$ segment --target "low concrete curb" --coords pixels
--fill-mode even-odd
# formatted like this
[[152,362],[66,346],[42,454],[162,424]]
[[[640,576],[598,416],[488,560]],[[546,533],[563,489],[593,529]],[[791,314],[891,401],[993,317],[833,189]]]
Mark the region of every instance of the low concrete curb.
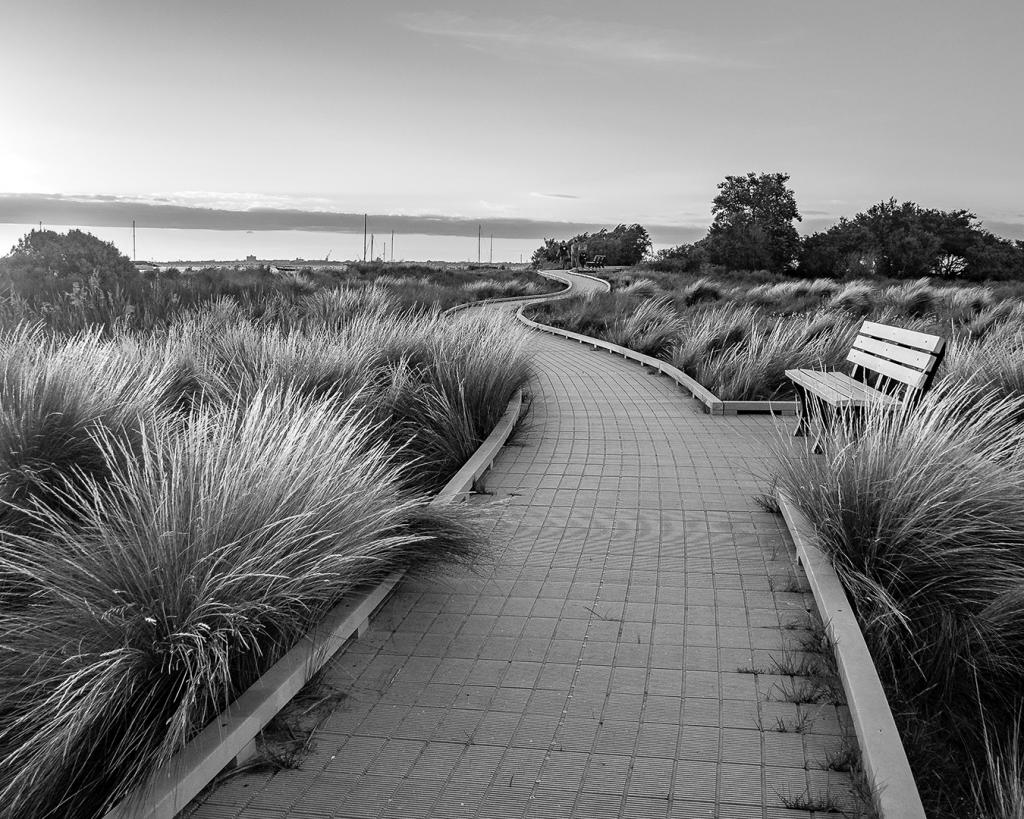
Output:
[[[180,751],[165,768],[157,772],[146,786],[127,797],[105,815],[102,819],[172,819],[225,768],[243,762],[254,754],[257,734],[299,691],[305,684],[349,639],[363,635],[373,614],[386,600],[405,573],[395,571],[377,586],[334,607],[319,625],[295,646]],[[513,397],[495,428],[471,457],[430,503],[441,505],[457,501],[469,494],[475,481],[489,468],[510,435],[522,411],[523,395],[521,390]]]
[[[707,412],[713,415],[737,414],[741,412],[768,412],[780,415],[796,415],[798,406],[796,401],[723,401],[681,370],[661,360],[603,340],[532,321],[523,314],[525,308],[551,299],[539,298],[520,308],[516,315],[519,320],[531,328],[589,345],[594,349],[603,349],[653,369],[670,378],[704,405]],[[604,283],[610,292],[611,287],[608,281],[572,270],[574,275],[582,276]],[[561,298],[565,294],[556,294]]]
[[[459,304],[442,311],[440,315],[448,315],[471,308],[487,305],[522,301],[526,300],[539,302],[566,295],[572,288],[572,283],[563,279],[556,279],[567,285],[563,290],[550,293],[538,294],[523,296],[514,296],[493,298]],[[552,278],[550,275],[545,278]]]
[[878,674],[844,589],[829,558],[821,551],[812,525],[791,500],[781,491],[776,491],[779,505],[797,549],[797,554],[807,576],[822,620],[834,647],[840,676],[849,706],[862,755],[863,765],[872,788],[872,798],[880,819],[927,819],[911,769]]

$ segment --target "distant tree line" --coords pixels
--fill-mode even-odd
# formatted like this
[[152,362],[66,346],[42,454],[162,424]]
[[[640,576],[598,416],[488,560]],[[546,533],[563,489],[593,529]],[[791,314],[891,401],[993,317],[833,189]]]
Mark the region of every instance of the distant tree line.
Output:
[[778,273],[789,272],[811,277],[852,277],[875,276],[910,278],[934,275],[974,280],[1024,278],[1024,242],[1005,240],[984,229],[974,214],[965,210],[943,211],[893,199],[875,205],[850,219],[844,218],[828,230],[800,238],[794,223],[800,220],[794,192],[787,185],[790,175],[782,173],[762,174],[749,173],[744,176],[726,176],[712,204],[713,223],[704,239],[658,252],[653,266],[667,270],[698,271],[714,264],[731,270],[765,270]]
[[619,225],[612,230],[603,229],[596,233],[581,233],[570,239],[562,241],[546,238],[543,245],[535,250],[531,262],[536,267],[553,267],[567,268],[592,262],[598,257],[603,257],[603,263],[609,265],[637,265],[650,253],[651,240],[645,228],[639,224]]

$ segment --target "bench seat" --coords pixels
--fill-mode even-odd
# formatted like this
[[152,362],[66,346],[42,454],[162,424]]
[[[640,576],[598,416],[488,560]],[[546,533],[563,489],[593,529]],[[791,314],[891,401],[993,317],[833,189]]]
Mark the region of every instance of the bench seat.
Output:
[[[830,424],[837,416],[862,416],[869,406],[894,407],[909,405],[927,390],[943,357],[945,342],[941,337],[865,320],[845,359],[854,366],[851,375],[836,371],[822,371],[810,369],[791,369],[784,372],[796,389],[799,406],[799,421],[793,436],[803,437],[810,429],[810,410],[819,408],[828,410],[816,416],[817,425]],[[815,439],[812,451],[822,452],[820,432]],[[873,385],[865,383],[873,378]]]
[[843,409],[865,407],[871,404],[898,405],[902,402],[897,398],[876,389],[842,372],[830,372],[808,369],[785,370],[786,377],[831,406]]

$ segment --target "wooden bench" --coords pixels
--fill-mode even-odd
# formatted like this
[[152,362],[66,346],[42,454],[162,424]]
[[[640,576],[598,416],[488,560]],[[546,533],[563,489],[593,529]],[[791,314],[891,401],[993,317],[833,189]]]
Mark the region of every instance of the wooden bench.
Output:
[[594,255],[593,259],[587,260],[583,267],[590,267],[599,268],[604,266],[605,262],[605,255]]
[[[846,360],[854,365],[851,374],[805,369],[786,370],[785,374],[795,385],[799,404],[799,422],[793,436],[800,437],[809,431],[809,402],[813,400],[828,408],[832,415],[850,415],[863,412],[869,405],[899,406],[916,400],[928,389],[944,353],[945,341],[942,337],[864,320]],[[813,447],[814,452],[821,452],[820,434]]]

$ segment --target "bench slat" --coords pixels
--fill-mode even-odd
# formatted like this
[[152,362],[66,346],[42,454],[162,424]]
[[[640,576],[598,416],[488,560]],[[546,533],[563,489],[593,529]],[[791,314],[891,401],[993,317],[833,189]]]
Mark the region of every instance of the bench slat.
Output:
[[860,329],[860,334],[868,335],[881,340],[888,341],[932,353],[937,353],[942,350],[945,340],[941,337],[865,320]]
[[888,405],[899,404],[899,399],[875,389],[842,372],[827,372],[803,369],[786,371],[787,377],[827,403],[837,406],[854,407],[866,406],[873,403],[880,403]]
[[788,378],[822,399],[831,404],[835,404],[841,401],[848,400],[849,395],[838,390],[836,386],[825,379],[818,377],[825,374],[817,371],[807,370],[787,370],[786,374]]
[[887,360],[855,348],[851,348],[846,360],[857,365],[862,366],[874,372],[908,385],[913,389],[921,389],[927,382],[929,373],[916,370]]
[[930,372],[933,368],[937,359],[931,353],[910,348],[875,339],[868,336],[858,335],[854,343],[854,348],[891,360],[899,364],[924,372]]

